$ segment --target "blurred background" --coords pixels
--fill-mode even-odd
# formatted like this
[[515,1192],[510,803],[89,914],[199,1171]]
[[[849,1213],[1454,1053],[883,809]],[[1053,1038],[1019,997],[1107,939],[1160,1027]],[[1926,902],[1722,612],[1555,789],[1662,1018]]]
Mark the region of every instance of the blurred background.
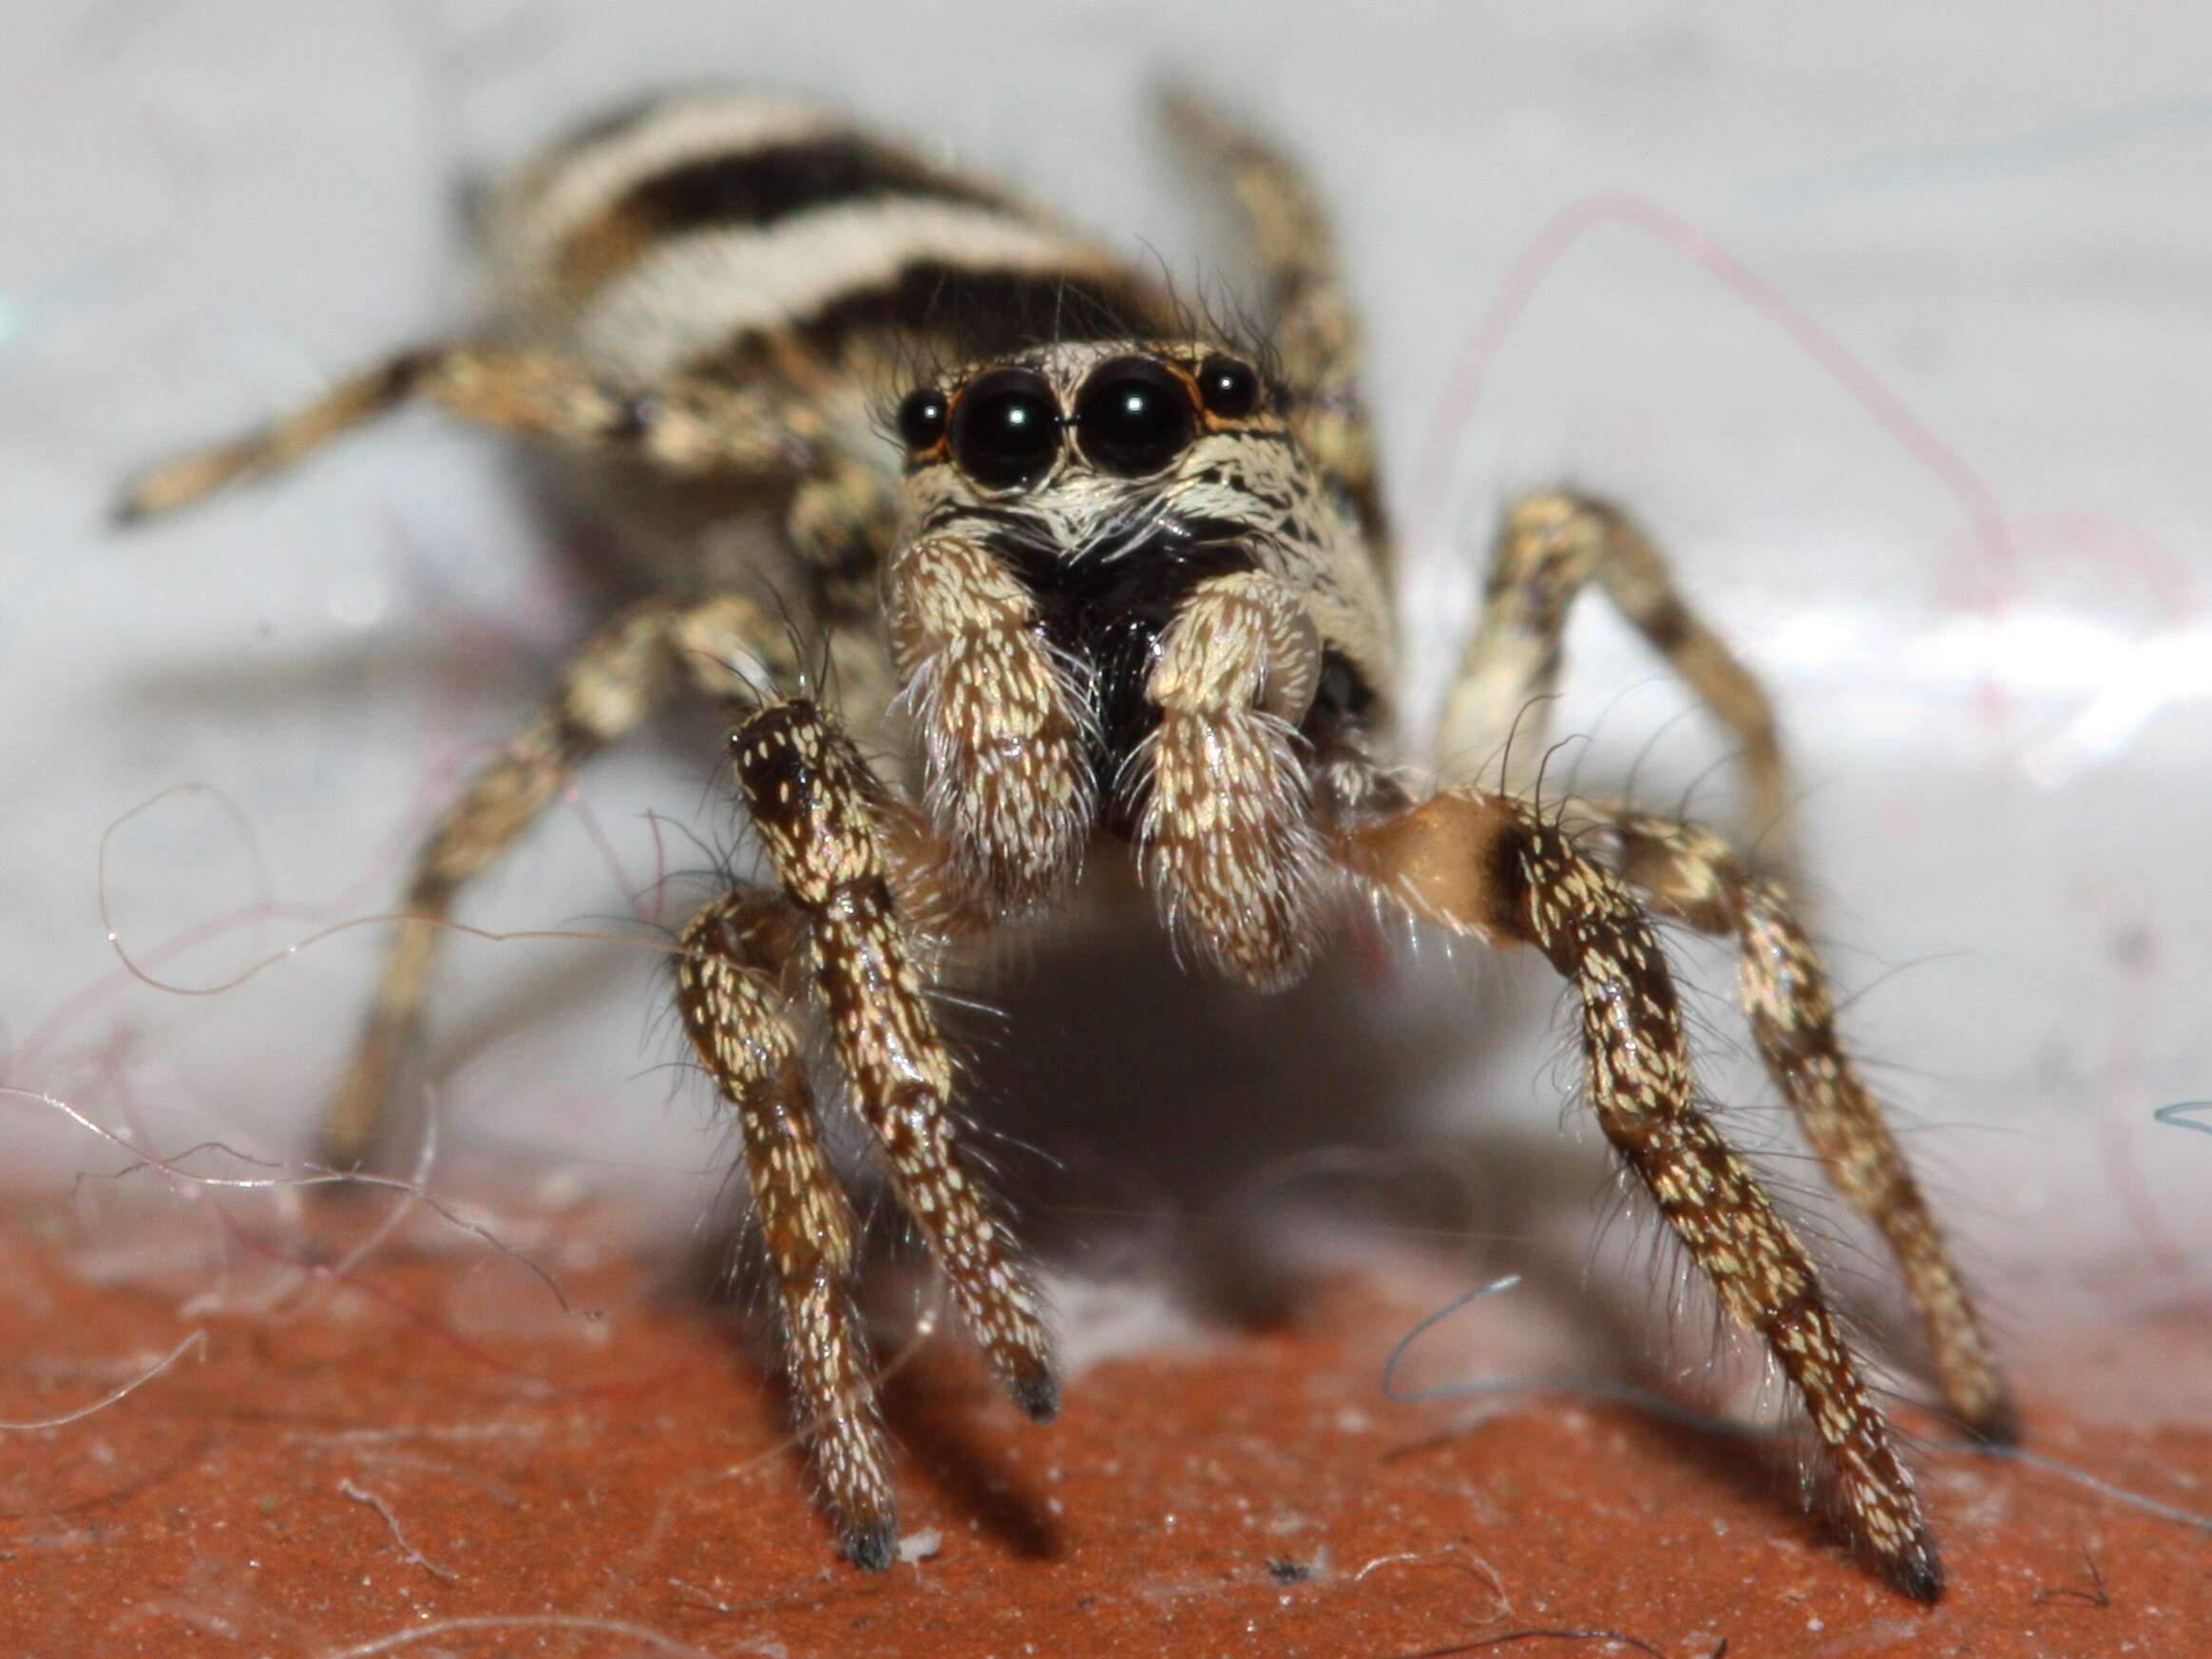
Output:
[[[418,0],[305,9],[266,0],[108,0],[13,8],[0,114],[0,1082],[49,1092],[144,1145],[296,1157],[355,1032],[381,932],[344,931],[214,997],[167,994],[124,975],[105,935],[110,922],[139,963],[184,986],[217,986],[317,929],[390,906],[410,844],[469,770],[515,730],[590,617],[489,440],[416,415],[388,423],[285,480],[123,539],[101,517],[129,468],[293,404],[388,348],[463,331],[484,312],[459,200],[572,123],[650,87],[720,78],[805,89],[1021,183],[1184,281],[1236,282],[1220,200],[1161,141],[1148,93],[1169,75],[1211,90],[1306,160],[1331,200],[1370,333],[1372,394],[1402,535],[1408,690],[1418,740],[1471,608],[1491,524],[1514,492],[1566,479],[1632,504],[1673,552],[1681,583],[1774,692],[1803,790],[1791,828],[1859,1048],[1890,1096],[2009,1343],[2027,1344],[2053,1305],[2198,1296],[2211,1241],[2212,1135],[2155,1110],[2212,1095],[2205,1020],[2212,479],[2197,449],[2212,424],[2212,106],[2205,27],[2167,5],[1688,6],[937,5]],[[1384,1219],[1435,1211],[1504,1266],[1545,1225],[1585,1249],[1607,1190],[1540,965],[1364,948],[1291,999],[1264,1002],[1178,982],[1156,943],[1049,946],[976,1028],[980,1115],[1015,1138],[1010,1173],[1065,1164],[1072,1248],[1098,1251],[1108,1219],[1267,1211],[1290,1184],[1344,1182]],[[453,941],[434,1010],[430,1061],[445,1154],[654,1197],[670,1227],[695,1226],[723,1186],[730,1142],[666,1020],[656,959],[604,944]],[[486,928],[635,930],[679,918],[697,887],[661,881],[734,833],[710,723],[682,711],[589,773],[462,910]],[[1574,620],[1558,771],[1741,827],[1726,745],[1636,640],[1595,606]],[[1822,1203],[1740,1039],[1726,961],[1685,942],[1714,1097],[1810,1207]],[[44,1105],[5,1100],[0,1135],[18,1177],[55,1182],[121,1158]],[[1406,1197],[1421,1165],[1443,1170],[1448,1202]],[[1559,1165],[1539,1216],[1516,1172]],[[1845,1245],[1846,1271],[1882,1282],[1889,1269]]]

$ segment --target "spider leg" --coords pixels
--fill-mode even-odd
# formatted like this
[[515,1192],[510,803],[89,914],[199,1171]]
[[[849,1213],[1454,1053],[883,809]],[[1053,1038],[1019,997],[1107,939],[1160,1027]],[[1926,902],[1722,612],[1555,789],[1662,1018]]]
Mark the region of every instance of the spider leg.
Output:
[[1521,799],[1454,789],[1399,815],[1344,832],[1336,843],[1344,867],[1404,909],[1493,943],[1534,944],[1580,998],[1588,1097],[1609,1140],[1643,1185],[1737,1324],[1762,1337],[1808,1408],[1850,1534],[1901,1590],[1922,1602],[1939,1599],[1944,1580],[1918,1496],[1819,1287],[1813,1264],[1747,1166],[1696,1105],[1677,997],[1654,927],[1620,878],[1582,854],[1568,834]]
[[1319,631],[1293,591],[1272,577],[1247,571],[1200,582],[1162,635],[1145,695],[1160,710],[1159,725],[1137,753],[1128,783],[1140,800],[1135,835],[1140,866],[1167,924],[1185,946],[1228,977],[1264,989],[1293,982],[1309,966],[1325,940],[1326,919],[1319,905],[1325,867],[1309,772],[1297,740],[1297,725],[1313,698],[1322,661]]
[[797,928],[781,898],[754,889],[737,889],[708,906],[683,929],[677,974],[677,1002],[697,1055],[737,1112],[754,1211],[782,1311],[783,1345],[796,1411],[846,1556],[866,1569],[885,1571],[892,1560],[898,1529],[868,1344],[850,1300],[856,1231],[852,1211],[823,1149],[797,1036],[777,981],[795,952]]
[[1549,697],[1559,682],[1562,634],[1574,601],[1592,579],[1739,742],[1750,785],[1753,821],[1771,846],[1789,803],[1789,780],[1770,705],[1756,679],[1674,591],[1665,558],[1641,527],[1618,507],[1585,496],[1555,492],[1531,496],[1510,509],[1497,541],[1479,618],[1447,700],[1437,751],[1448,772],[1489,764],[1510,749],[1513,769],[1499,786],[1509,792],[1525,792],[1543,753]]
[[1741,955],[1740,991],[1763,1060],[1821,1157],[1831,1180],[1852,1206],[1879,1228],[1895,1253],[1936,1355],[1943,1394],[1958,1418],[1986,1440],[2008,1444],[2018,1437],[2017,1417],[1964,1284],[1946,1252],[1942,1235],[1876,1101],[1839,1042],[1825,972],[1781,882],[1754,876],[1726,841],[1700,826],[1622,810],[1605,817],[1620,842],[1622,876],[1649,896],[1655,908],[1706,933],[1736,939]]
[[600,749],[635,729],[675,672],[719,698],[756,697],[761,682],[787,683],[799,672],[788,632],[745,599],[726,595],[693,606],[648,601],[622,613],[594,635],[569,660],[552,698],[496,759],[483,767],[421,846],[402,906],[410,919],[398,925],[384,962],[366,1027],[345,1077],[327,1114],[323,1132],[325,1156],[336,1167],[353,1168],[371,1158],[396,1073],[414,1039],[443,931],[433,924],[448,914],[461,887],[502,854],[559,792],[570,773]]
[[803,405],[768,388],[678,380],[645,390],[609,387],[575,361],[545,353],[459,343],[406,352],[345,378],[324,396],[244,437],[183,456],[144,472],[127,486],[115,510],[121,524],[181,508],[236,481],[277,472],[334,440],[409,401],[428,402],[458,419],[524,438],[608,454],[624,455],[672,474],[787,476],[807,469],[820,421]]
[[993,1371],[1027,1414],[1044,1421],[1057,1412],[1058,1389],[1037,1293],[986,1200],[971,1157],[959,1143],[951,1109],[955,1069],[925,994],[925,954],[931,946],[909,924],[897,898],[893,820],[902,815],[830,713],[811,701],[791,697],[761,708],[732,732],[731,745],[742,802],[788,905],[803,924],[802,954],[855,1108],[869,1128],[904,1208],[922,1230]]
[[1216,158],[1227,173],[1245,217],[1253,253],[1265,271],[1274,315],[1268,341],[1282,373],[1297,394],[1291,419],[1308,454],[1351,499],[1370,546],[1385,559],[1389,543],[1377,481],[1373,432],[1358,391],[1362,344],[1355,308],[1337,259],[1329,221],[1310,181],[1288,158],[1187,90],[1174,89],[1164,96],[1164,111],[1172,128]]

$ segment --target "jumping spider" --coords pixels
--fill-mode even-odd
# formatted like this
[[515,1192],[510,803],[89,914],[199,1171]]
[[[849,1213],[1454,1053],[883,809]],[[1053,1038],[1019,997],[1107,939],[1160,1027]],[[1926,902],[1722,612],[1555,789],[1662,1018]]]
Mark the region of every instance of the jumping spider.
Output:
[[[1838,1044],[1822,972],[1783,890],[1705,828],[1591,800],[1536,805],[1524,777],[1410,793],[1392,766],[1390,545],[1360,398],[1355,326],[1309,184],[1273,150],[1185,100],[1172,113],[1235,188],[1270,293],[1267,352],[1251,351],[1179,310],[1160,283],[1032,205],[796,104],[692,95],[624,113],[571,139],[495,200],[486,227],[504,315],[482,338],[402,353],[258,434],[152,471],[125,498],[127,517],[177,508],[238,477],[277,469],[387,410],[415,399],[564,456],[550,472],[647,567],[652,593],[584,643],[547,705],[447,813],[417,858],[407,905],[439,919],[593,753],[633,730],[663,689],[685,684],[727,709],[738,795],[773,880],[732,887],[683,927],[676,1000],[697,1055],[737,1114],[801,1420],[846,1554],[869,1569],[889,1565],[897,1526],[866,1339],[849,1302],[855,1218],[823,1149],[801,1029],[821,1020],[855,1108],[993,1370],[1032,1418],[1054,1415],[1058,1386],[1033,1280],[954,1131],[955,1073],[927,996],[946,960],[1017,918],[1050,911],[1125,846],[1187,957],[1257,990],[1305,976],[1354,895],[1488,945],[1536,947],[1579,997],[1589,1105],[1734,1319],[1762,1338],[1808,1409],[1847,1532],[1907,1594],[1933,1601],[1943,1582],[1919,1499],[1797,1237],[1694,1098],[1681,1017],[1654,917],[1737,941],[1744,1003],[1766,1065],[1845,1196],[1887,1234],[1933,1343],[1945,1400],[1978,1433],[2009,1437],[2012,1411],[1960,1280],[1878,1109]],[[1618,508],[1572,493],[1543,493],[1510,510],[1441,735],[1446,761],[1497,755],[1516,719],[1532,750],[1571,604],[1593,582],[1740,740],[1763,815],[1783,801],[1783,766],[1763,693],[1677,596],[1655,546]],[[429,985],[439,927],[401,925],[327,1135],[336,1159],[361,1161]]]

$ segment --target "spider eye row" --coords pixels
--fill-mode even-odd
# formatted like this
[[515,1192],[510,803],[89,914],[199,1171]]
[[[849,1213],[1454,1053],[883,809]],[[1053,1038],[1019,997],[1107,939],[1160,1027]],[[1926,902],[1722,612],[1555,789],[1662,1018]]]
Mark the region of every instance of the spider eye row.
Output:
[[1258,374],[1249,364],[1224,355],[1208,358],[1197,369],[1195,401],[1190,384],[1154,358],[1135,355],[1112,359],[1095,369],[1077,392],[1073,411],[1063,414],[1044,375],[1028,368],[1002,368],[986,373],[962,391],[956,406],[938,388],[918,389],[902,400],[895,422],[909,455],[927,452],[949,437],[952,460],[976,483],[996,490],[1033,485],[1057,458],[1063,429],[1072,429],[1084,458],[1102,471],[1131,479],[1162,471],[1186,450],[1195,436],[1199,412],[1234,420],[1253,413],[1261,399]]

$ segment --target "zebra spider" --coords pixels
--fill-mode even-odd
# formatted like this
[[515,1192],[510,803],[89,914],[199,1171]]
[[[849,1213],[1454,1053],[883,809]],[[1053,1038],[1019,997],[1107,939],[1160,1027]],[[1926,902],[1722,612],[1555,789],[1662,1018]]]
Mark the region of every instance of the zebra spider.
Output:
[[[1186,100],[1172,113],[1235,188],[1270,293],[1269,350],[1253,354],[1182,314],[1156,281],[1027,202],[794,103],[693,94],[625,113],[574,137],[496,199],[486,224],[505,315],[485,338],[401,353],[260,433],[150,471],[125,497],[126,518],[178,508],[236,479],[277,469],[395,405],[419,400],[563,456],[552,471],[648,570],[651,594],[587,639],[542,713],[474,780],[422,848],[367,1028],[327,1127],[334,1158],[361,1162],[429,988],[440,919],[593,753],[631,732],[663,690],[685,686],[727,708],[738,797],[772,879],[732,887],[683,927],[676,1000],[696,1053],[736,1115],[802,1427],[845,1554],[870,1569],[893,1559],[896,1513],[866,1338],[849,1301],[856,1221],[825,1152],[801,1033],[819,1020],[850,1099],[989,1365],[1025,1413],[1046,1421],[1058,1402],[1050,1341],[1030,1274],[954,1129],[955,1073],[927,995],[945,963],[1012,922],[1063,906],[1090,868],[1130,858],[1189,959],[1260,991],[1306,975],[1353,897],[1494,946],[1534,945],[1579,999],[1588,1103],[1734,1320],[1762,1338],[1806,1406],[1848,1535],[1906,1594],[1932,1602],[1943,1580],[1918,1496],[1797,1237],[1694,1097],[1681,1016],[1654,918],[1734,940],[1759,1052],[1845,1197],[1886,1233],[1933,1343],[1946,1401],[1979,1434],[2008,1439],[2013,1413],[1969,1300],[1878,1108],[1839,1046],[1822,972],[1783,890],[1707,829],[1592,800],[1536,805],[1525,772],[1411,793],[1394,769],[1390,543],[1357,385],[1357,332],[1310,187],[1274,150]],[[1547,492],[1509,512],[1442,731],[1443,756],[1497,755],[1518,719],[1530,753],[1571,606],[1594,582],[1741,741],[1762,814],[1783,803],[1783,766],[1764,694],[1676,594],[1653,543],[1613,505]],[[903,391],[887,438],[881,388]]]

